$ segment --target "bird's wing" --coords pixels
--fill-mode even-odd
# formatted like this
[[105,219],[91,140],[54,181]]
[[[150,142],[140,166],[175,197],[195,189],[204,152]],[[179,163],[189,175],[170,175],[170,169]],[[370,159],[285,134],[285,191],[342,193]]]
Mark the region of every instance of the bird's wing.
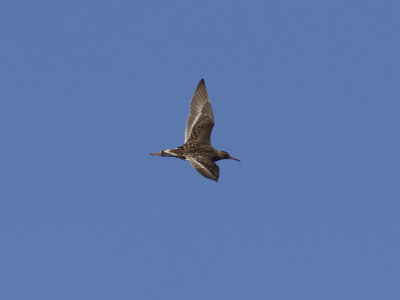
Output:
[[210,138],[212,130],[214,126],[214,120],[212,108],[208,96],[204,80],[205,79],[201,79],[197,86],[192,98],[190,106],[190,110],[189,115],[187,121],[185,133],[185,143],[190,140],[195,141],[199,144],[211,144]]
[[188,159],[192,166],[193,167],[201,174],[205,177],[211,179],[215,181],[218,181],[219,175],[219,169],[218,165],[213,162],[213,161],[199,157],[189,157],[186,159]]

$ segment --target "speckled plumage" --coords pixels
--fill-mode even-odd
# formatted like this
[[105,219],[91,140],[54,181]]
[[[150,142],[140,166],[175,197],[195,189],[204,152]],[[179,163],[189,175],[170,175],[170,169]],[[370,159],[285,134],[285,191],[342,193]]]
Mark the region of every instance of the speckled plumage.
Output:
[[196,88],[191,101],[189,114],[186,126],[185,135],[185,143],[181,146],[176,148],[163,150],[158,153],[153,153],[150,155],[159,156],[169,156],[178,158],[189,161],[194,168],[201,174],[207,178],[218,181],[219,177],[219,167],[214,162],[223,159],[231,159],[239,161],[238,159],[230,156],[227,152],[214,149],[211,145],[211,133],[215,123],[212,109],[205,84],[204,79],[201,79]]

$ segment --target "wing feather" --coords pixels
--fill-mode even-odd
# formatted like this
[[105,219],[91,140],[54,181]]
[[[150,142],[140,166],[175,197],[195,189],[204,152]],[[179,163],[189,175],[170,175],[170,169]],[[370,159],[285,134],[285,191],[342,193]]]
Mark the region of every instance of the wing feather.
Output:
[[195,91],[192,97],[189,114],[187,121],[185,133],[185,143],[190,140],[195,141],[199,144],[211,144],[211,133],[215,123],[214,122],[213,112],[206,88],[205,84],[204,79],[201,79],[197,86]]
[[213,162],[214,161],[209,160],[199,157],[188,157],[188,159],[192,166],[193,167],[201,174],[205,177],[215,181],[218,181],[219,177],[219,169],[218,165]]

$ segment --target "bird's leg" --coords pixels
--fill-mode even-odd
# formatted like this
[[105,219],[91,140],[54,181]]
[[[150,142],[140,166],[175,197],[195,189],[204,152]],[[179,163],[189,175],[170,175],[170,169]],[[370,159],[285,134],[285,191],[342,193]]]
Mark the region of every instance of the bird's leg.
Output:
[[152,153],[149,155],[156,156],[165,156],[165,154],[164,150],[162,150],[158,153]]

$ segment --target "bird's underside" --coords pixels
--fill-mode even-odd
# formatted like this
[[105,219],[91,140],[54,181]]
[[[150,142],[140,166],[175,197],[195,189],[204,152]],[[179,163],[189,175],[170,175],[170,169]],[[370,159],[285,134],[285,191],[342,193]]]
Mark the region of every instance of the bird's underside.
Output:
[[219,169],[218,165],[214,162],[215,158],[213,153],[214,149],[209,145],[196,145],[196,146],[189,144],[185,144],[180,147],[172,149],[163,150],[162,152],[165,156],[169,156],[178,158],[189,161],[193,168],[194,168],[201,174],[207,178],[218,181],[219,175]]

